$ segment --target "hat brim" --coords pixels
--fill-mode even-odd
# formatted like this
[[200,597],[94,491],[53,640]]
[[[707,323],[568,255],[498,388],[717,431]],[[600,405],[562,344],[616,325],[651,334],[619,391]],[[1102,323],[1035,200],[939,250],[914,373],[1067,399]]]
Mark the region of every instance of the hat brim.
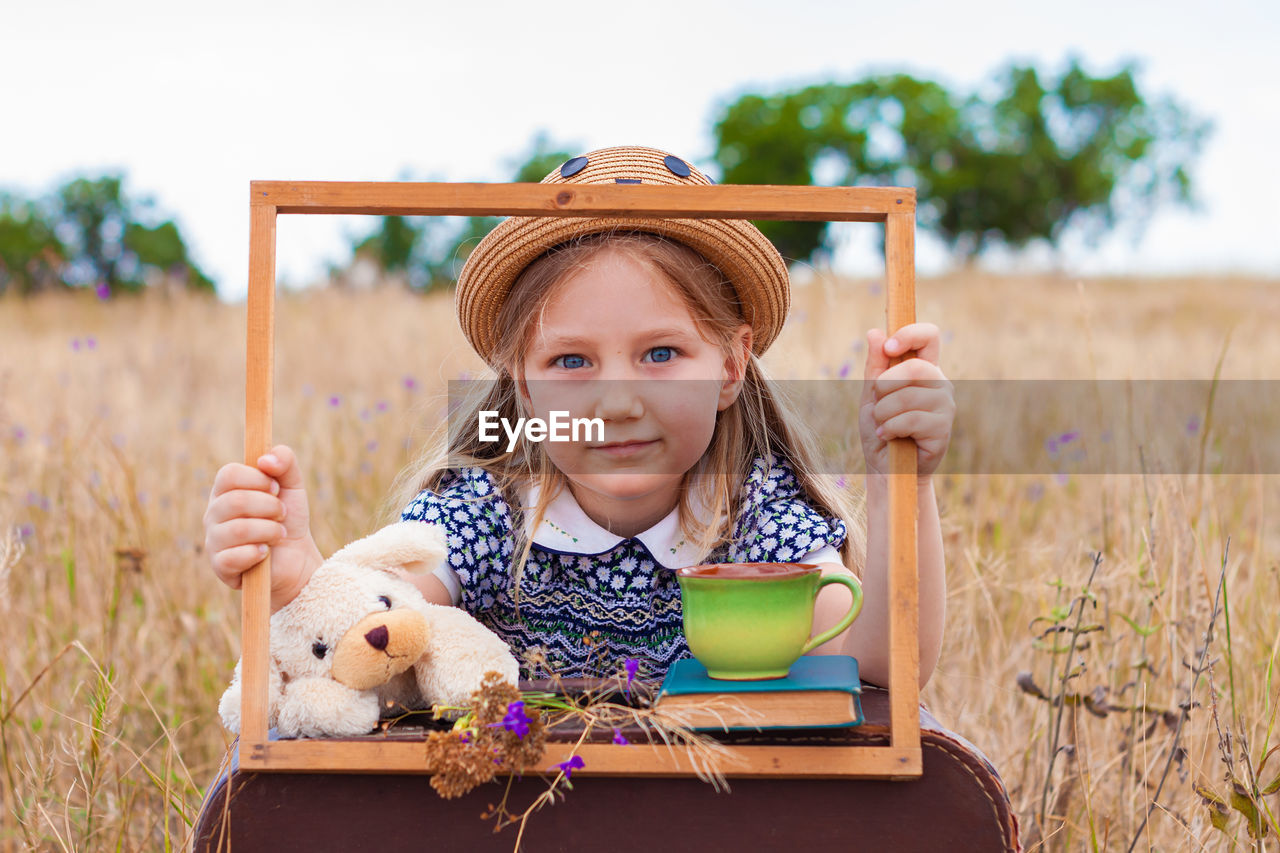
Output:
[[514,217],[501,222],[471,253],[458,283],[457,312],[463,332],[486,362],[496,346],[494,322],[516,279],[525,268],[553,247],[583,236],[599,233],[637,231],[661,235],[689,246],[715,265],[733,286],[740,299],[744,319],[753,329],[753,353],[762,354],[779,334],[789,308],[789,281],[780,254],[757,228],[742,220],[538,217]]

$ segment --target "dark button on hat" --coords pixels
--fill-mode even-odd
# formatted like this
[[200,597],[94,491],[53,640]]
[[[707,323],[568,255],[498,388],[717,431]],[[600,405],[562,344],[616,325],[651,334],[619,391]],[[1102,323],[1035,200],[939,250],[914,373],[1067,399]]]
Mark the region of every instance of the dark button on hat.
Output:
[[680,177],[687,177],[691,174],[691,170],[688,164],[681,159],[673,155],[667,155],[663,161],[667,168],[674,174]]
[[642,179],[635,178],[615,178],[615,184],[640,184]]
[[566,178],[570,177],[578,173],[588,165],[588,158],[584,156],[578,156],[566,161],[560,168],[560,173],[561,177]]

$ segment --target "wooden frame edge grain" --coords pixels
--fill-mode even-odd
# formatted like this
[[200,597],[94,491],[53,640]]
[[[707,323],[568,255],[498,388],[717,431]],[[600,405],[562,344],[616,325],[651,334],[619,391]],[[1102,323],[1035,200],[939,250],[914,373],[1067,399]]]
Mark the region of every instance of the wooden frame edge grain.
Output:
[[[890,745],[832,746],[725,746],[720,770],[727,779],[769,776],[799,778],[883,778],[906,779],[920,776],[922,750]],[[423,739],[369,738],[359,739],[279,740],[253,744],[240,759],[242,771],[416,774],[432,772]],[[635,743],[623,746],[606,743],[575,744],[560,742],[548,743],[546,756],[528,772],[552,772],[573,753],[584,759],[584,765],[574,775],[593,776],[692,776],[705,771],[705,761],[701,765],[687,748],[674,748],[658,743]]]
[[[893,439],[890,446],[891,468],[888,492],[889,508],[889,568],[890,730],[893,745],[919,747],[919,693],[918,508],[917,449],[913,439]],[[890,213],[885,230],[887,313],[887,331],[889,335],[915,320],[914,213]],[[903,356],[892,358],[891,364],[901,363]]]
[[915,212],[916,198],[914,188],[878,187],[824,187],[753,185],[704,186],[543,184],[517,183],[504,184],[380,182],[303,182],[259,181],[251,182],[251,206],[272,206],[284,214],[464,215],[609,216],[883,222],[890,213]]
[[[914,188],[831,187],[490,184],[252,181],[250,187],[249,295],[247,304],[245,462],[250,465],[271,448],[276,234],[277,214],[609,216],[884,222],[888,333],[915,320],[914,238],[916,197]],[[916,459],[914,441],[899,438],[891,444],[889,560],[890,745],[833,747],[737,746],[729,749],[748,769],[725,775],[909,779],[922,774],[919,719],[918,588],[916,569]],[[240,766],[242,770],[428,773],[423,742],[380,739],[270,741],[267,729],[270,582],[269,556],[244,575]],[[639,758],[641,747],[585,743],[579,751],[595,767],[577,772],[594,775],[696,775],[694,761],[679,748],[653,748],[658,758]],[[547,758],[544,770],[557,763]],[[556,744],[548,755],[561,753]]]
[[[245,465],[255,465],[258,458],[270,449],[273,410],[276,208],[269,205],[250,205],[249,291],[247,300],[245,438],[244,447]],[[251,743],[265,741],[267,737],[269,676],[270,554],[264,560],[244,574],[242,584],[241,739]]]

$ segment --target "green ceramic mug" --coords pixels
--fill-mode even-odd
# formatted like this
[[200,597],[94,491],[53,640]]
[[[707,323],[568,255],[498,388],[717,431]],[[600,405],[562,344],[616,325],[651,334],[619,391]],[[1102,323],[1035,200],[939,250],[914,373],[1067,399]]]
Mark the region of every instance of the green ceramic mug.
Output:
[[[818,565],[794,563],[725,563],[687,567],[676,572],[682,597],[684,631],[692,655],[704,665],[712,678],[731,680],[757,680],[786,677],[791,665],[803,655],[847,629],[862,608],[862,590],[857,580],[848,574],[822,576]],[[850,609],[837,625],[811,639],[814,608],[819,588],[834,582],[848,587],[853,595]]]

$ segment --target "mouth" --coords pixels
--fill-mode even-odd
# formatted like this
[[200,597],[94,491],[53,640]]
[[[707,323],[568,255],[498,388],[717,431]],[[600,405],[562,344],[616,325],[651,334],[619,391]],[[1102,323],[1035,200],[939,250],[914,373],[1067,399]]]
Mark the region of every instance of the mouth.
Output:
[[613,457],[626,457],[642,452],[646,449],[657,444],[658,440],[631,440],[619,442],[611,442],[594,446],[590,449],[596,450]]
[[401,654],[389,654],[383,651],[383,657],[380,662],[384,676],[384,681],[388,680],[407,670],[413,661],[406,662],[407,655]]

